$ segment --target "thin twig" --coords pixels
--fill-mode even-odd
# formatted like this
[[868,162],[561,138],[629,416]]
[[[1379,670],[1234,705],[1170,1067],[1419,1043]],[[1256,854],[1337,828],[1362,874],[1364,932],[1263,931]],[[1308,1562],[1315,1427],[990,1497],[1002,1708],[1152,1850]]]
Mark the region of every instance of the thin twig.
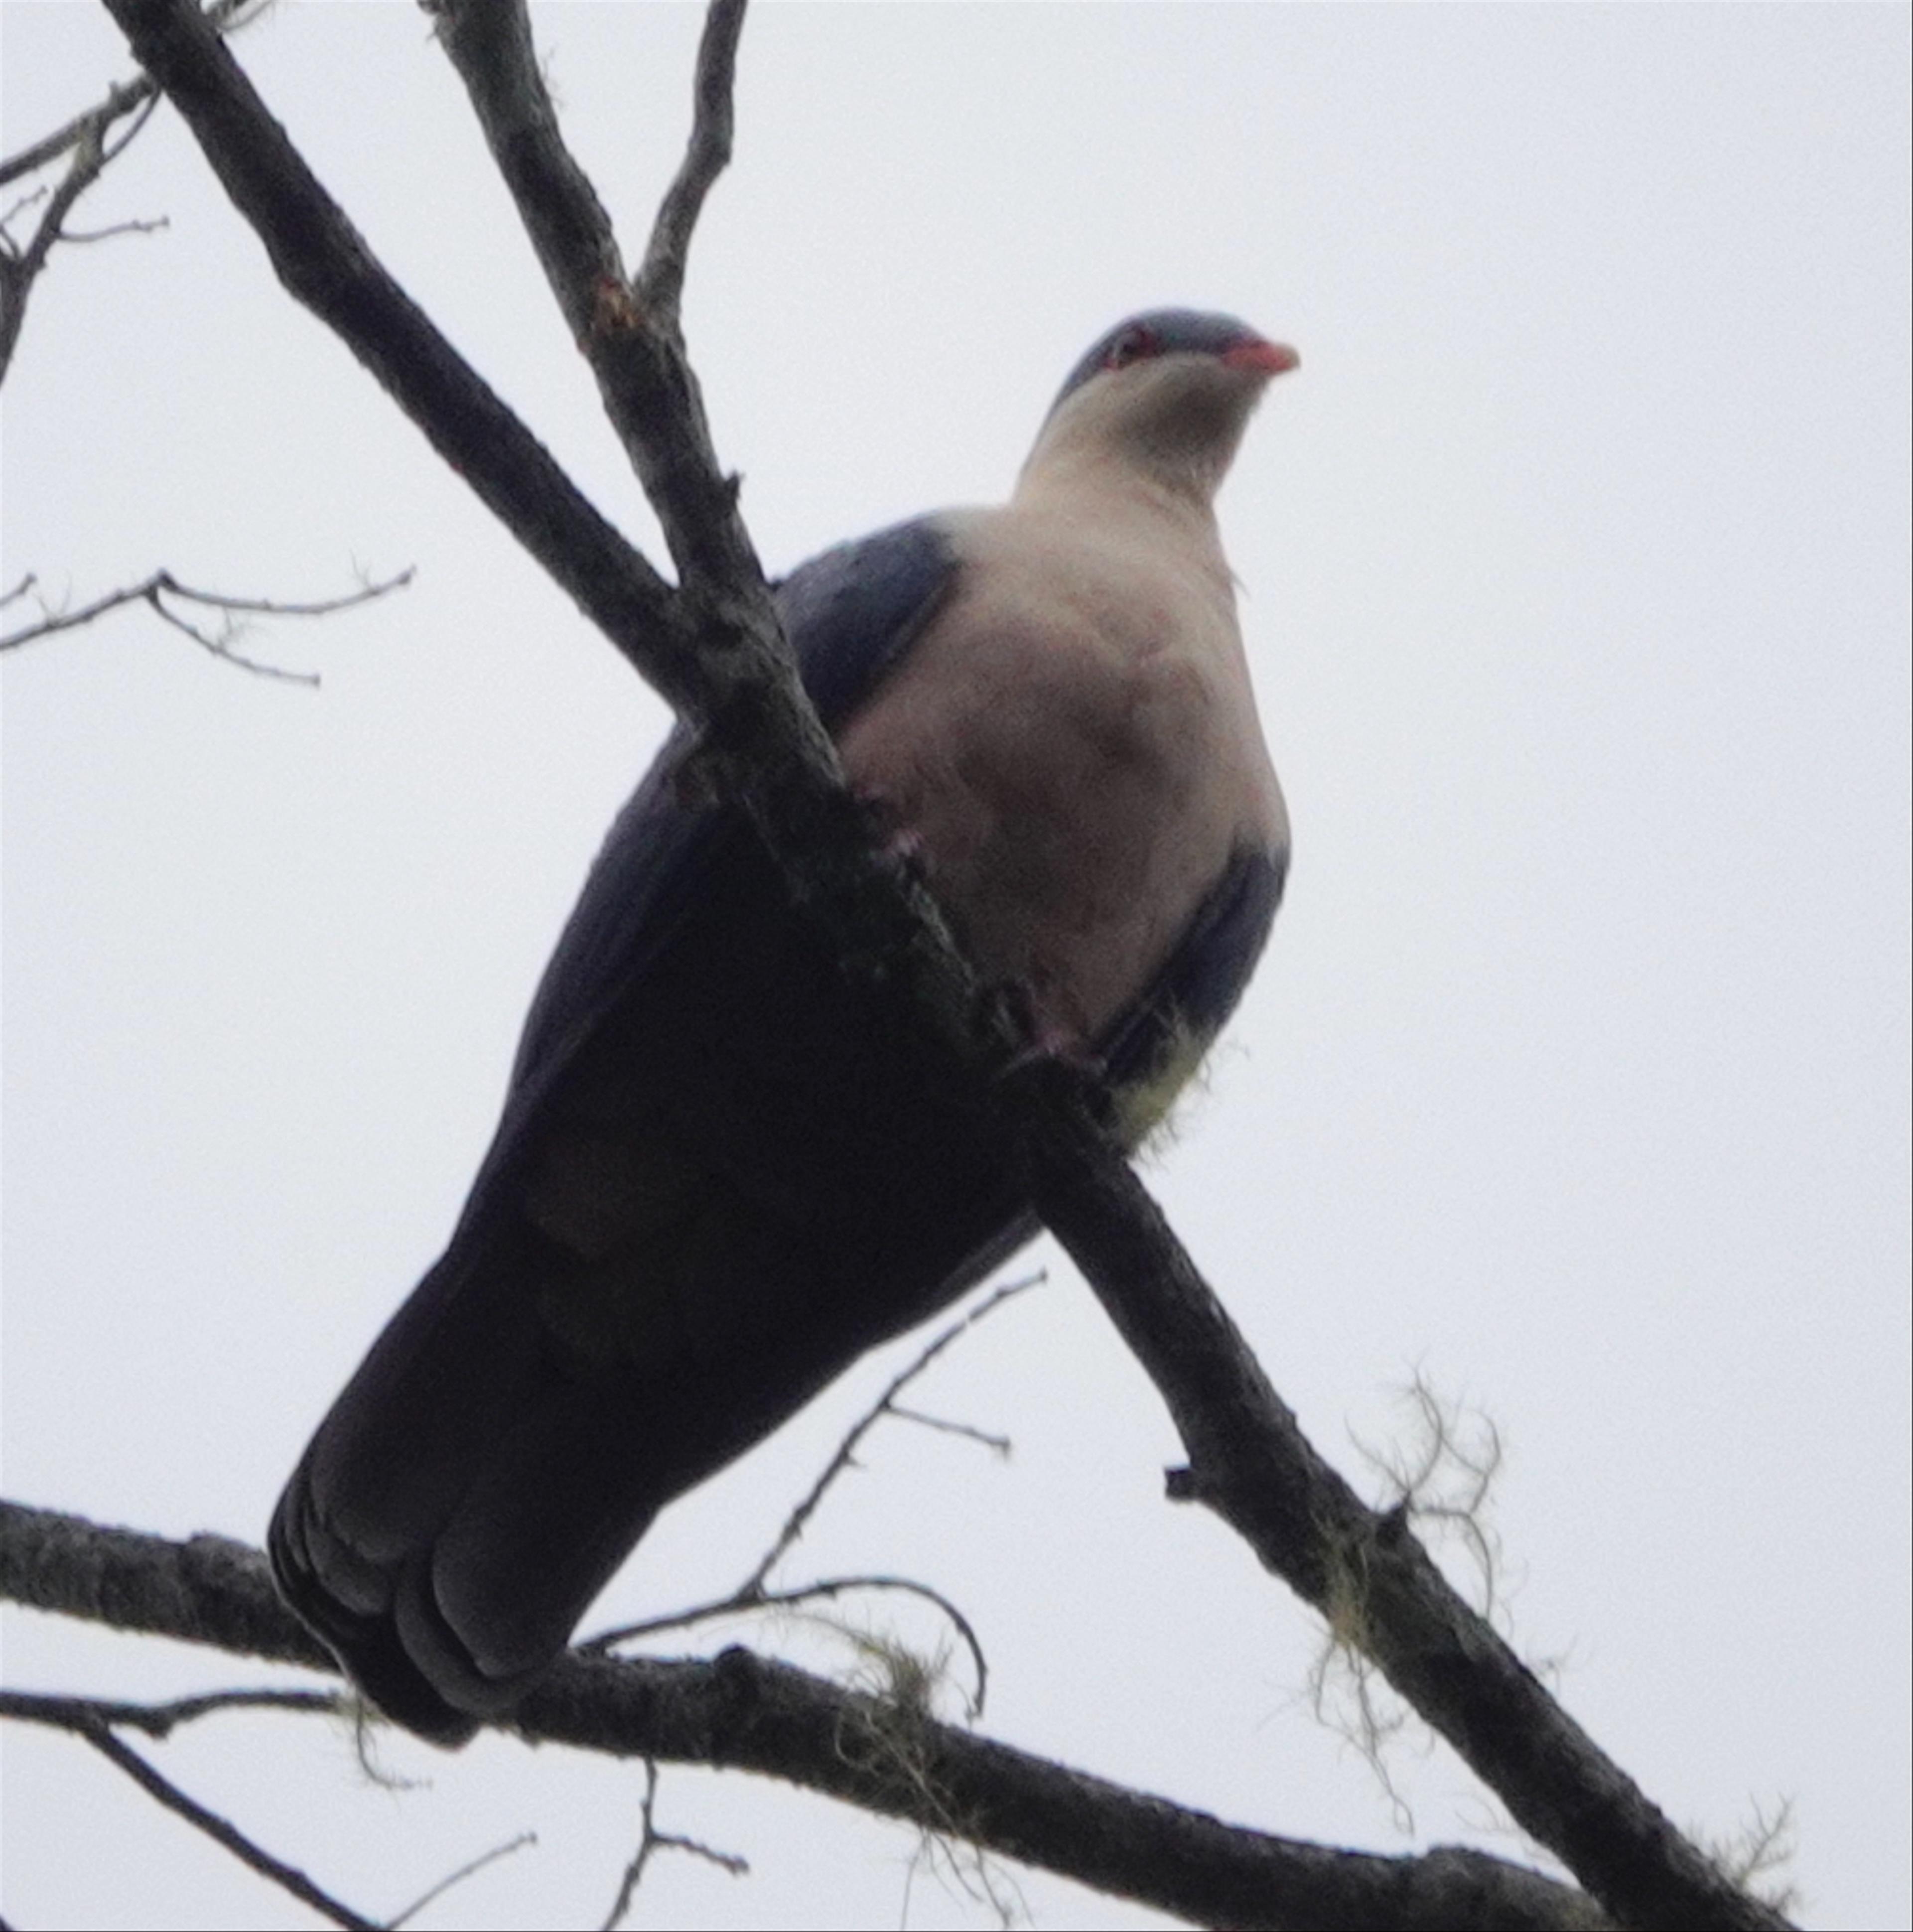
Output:
[[894,1398],[925,1372],[935,1360],[970,1329],[1005,1302],[1045,1280],[1039,1272],[1000,1287],[958,1321],[940,1333],[889,1382],[875,1403],[850,1430],[806,1496],[794,1508],[774,1544],[739,1590],[741,1596],[762,1588],[772,1570],[799,1538],[829,1488],[852,1465],[856,1450],[868,1433],[890,1411]]
[[[770,1572],[799,1539],[829,1487],[853,1464],[856,1450],[877,1422],[894,1411],[894,1398],[967,1331],[1010,1298],[1043,1282],[1047,1276],[1039,1270],[997,1288],[957,1322],[939,1333],[897,1374],[846,1434],[805,1497],[796,1505],[766,1554],[733,1593],[710,1604],[599,1634],[579,1647],[590,1651],[601,1651],[631,1636],[752,1607],[769,1600],[764,1588]],[[1003,1440],[964,1430],[995,1447]]]
[[[330,599],[302,602],[257,598],[202,590],[183,584],[163,568],[139,583],[106,594],[74,612],[47,611],[40,620],[0,638],[0,652],[13,650],[55,634],[85,626],[117,608],[143,602],[161,619],[211,654],[239,668],[268,677],[317,686],[318,674],[292,671],[249,658],[232,647],[239,628],[229,624],[221,635],[210,635],[168,608],[166,599],[170,597],[235,616],[242,615],[304,617],[325,616],[371,601],[409,584],[415,573],[410,568],[388,579],[363,585],[358,590]],[[19,587],[22,592],[33,580],[30,577]]]
[[[103,167],[111,161],[136,139],[156,111],[163,97],[155,88],[145,100],[139,104],[130,124],[118,136],[104,142],[100,159]],[[238,7],[229,4],[210,10],[208,16],[216,24],[223,14],[229,30]],[[148,78],[142,75],[134,85],[151,86]],[[109,122],[101,127],[103,138]]]
[[1005,1302],[1046,1280],[1041,1270],[1000,1286],[931,1340],[889,1382],[872,1406],[852,1426],[805,1498],[795,1508],[766,1554],[736,1589],[724,1598],[600,1633],[577,1646],[582,1652],[603,1654],[627,1640],[768,1608],[786,1607],[810,1600],[868,1589],[912,1594],[935,1605],[949,1618],[972,1656],[977,1680],[969,1708],[973,1720],[984,1710],[988,1673],[986,1657],[975,1628],[950,1600],[931,1587],[912,1580],[877,1574],[836,1577],[775,1592],[766,1587],[770,1571],[798,1540],[829,1488],[854,1462],[855,1451],[867,1433],[888,1413],[971,1437],[1006,1454],[1011,1447],[1007,1439],[896,1408],[894,1399],[963,1335]]
[[791,1607],[812,1600],[835,1598],[866,1590],[912,1594],[935,1606],[949,1620],[972,1657],[976,1678],[975,1691],[966,1700],[971,1721],[982,1715],[988,1676],[986,1657],[975,1628],[949,1598],[932,1587],[912,1579],[874,1574],[828,1578],[781,1590],[770,1590],[759,1586],[691,1609],[627,1624],[596,1636],[575,1646],[585,1654],[608,1654],[615,1646],[639,1638],[710,1622],[727,1616]]
[[50,190],[44,184],[11,202],[0,214],[0,244],[4,244],[9,239],[6,232],[19,214],[46,198]]
[[156,598],[148,600],[160,620],[176,629],[213,656],[246,671],[277,680],[318,688],[322,680],[318,673],[294,671],[250,658],[234,648],[233,640],[244,633],[238,625],[227,625],[217,636],[209,635],[169,608]]
[[70,166],[47,198],[44,210],[29,242],[22,248],[0,232],[0,382],[10,370],[34,282],[43,270],[67,212],[96,179],[105,163],[100,136],[105,124],[97,116],[88,117],[73,148]]
[[69,230],[64,232],[61,238],[70,244],[82,244],[104,241],[127,234],[151,234],[169,229],[169,219],[163,216],[147,219],[129,218],[98,230],[82,231]]
[[602,1932],[614,1932],[628,1911],[644,1870],[654,1850],[676,1850],[701,1858],[736,1876],[748,1875],[748,1862],[739,1855],[720,1852],[699,1841],[676,1834],[658,1832],[655,1826],[655,1808],[660,1776],[655,1759],[645,1757],[646,1789],[640,1802],[640,1837],[638,1848],[626,1865],[614,1903],[602,1924]]
[[[94,240],[124,232],[145,232],[165,223],[128,221],[85,236],[68,234],[63,226],[67,214],[112,160],[143,128],[162,97],[154,79],[145,74],[111,88],[103,102],[0,163],[0,186],[70,154],[67,171],[45,198],[46,209],[30,240],[22,248],[7,232],[13,218],[43,198],[43,190],[21,197],[0,218],[0,382],[10,368],[34,283],[44,268],[54,244],[61,241]],[[205,15],[214,33],[234,31],[249,0],[217,0]],[[130,112],[132,124],[115,140],[107,140],[113,124]]]
[[0,1690],[0,1716],[65,1730],[92,1746],[163,1805],[208,1835],[247,1866],[343,1925],[357,1927],[373,1924],[328,1896],[298,1870],[274,1858],[226,1820],[201,1805],[114,1734],[115,1725],[136,1728],[160,1740],[179,1726],[212,1714],[235,1709],[272,1709],[337,1714],[355,1700],[342,1693],[262,1689],[217,1691],[159,1704],[129,1703],[68,1696]]
[[114,84],[104,102],[76,116],[48,135],[0,160],[0,186],[31,172],[100,134],[104,128],[133,110],[156,100],[159,92],[150,78],[142,74],[127,82]]
[[492,1863],[538,1841],[535,1832],[526,1830],[507,1842],[487,1850],[440,1880],[404,1909],[385,1922],[385,1932],[394,1932],[445,1892]]
[[377,1922],[367,1918],[327,1894],[297,1869],[273,1857],[224,1819],[199,1804],[103,1726],[79,1727],[74,1732],[139,1784],[166,1808],[191,1823],[249,1868],[350,1932],[376,1932]]
[[275,271],[292,296],[333,328],[450,464],[581,608],[681,711],[700,712],[709,694],[691,663],[694,633],[670,586],[580,490],[523,422],[509,410],[398,285],[316,178],[226,49],[184,0],[110,0],[110,8],[143,67],[157,76],[190,127],[226,190],[262,239]]
[[[91,130],[103,131],[127,113],[143,107],[148,114],[160,96],[153,78],[142,73],[129,81],[112,84],[104,102],[76,116],[52,133],[0,161],[0,186],[36,170],[79,144]],[[217,0],[206,11],[206,18],[217,31],[231,34],[251,22],[240,17],[255,0]],[[107,150],[108,160],[138,131],[136,127]],[[265,10],[262,3],[256,7],[253,19]]]
[[994,1450],[1000,1457],[1008,1458],[1012,1451],[1013,1444],[1010,1437],[985,1431],[972,1425],[894,1403],[889,1406],[889,1414],[897,1420],[913,1423],[931,1430],[964,1438]]

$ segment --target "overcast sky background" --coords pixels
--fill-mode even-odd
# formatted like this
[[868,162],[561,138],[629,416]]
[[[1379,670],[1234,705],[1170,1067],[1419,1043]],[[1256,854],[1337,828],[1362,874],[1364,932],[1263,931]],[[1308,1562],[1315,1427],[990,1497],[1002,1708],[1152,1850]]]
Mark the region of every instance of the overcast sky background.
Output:
[[[1274,386],[1222,500],[1266,725],[1290,797],[1297,863],[1268,957],[1178,1142],[1150,1177],[1317,1443],[1378,1494],[1351,1439],[1384,1444],[1405,1427],[1399,1388],[1415,1372],[1498,1424],[1507,1458],[1495,1496],[1516,1645],[1678,1821],[1726,1837],[1757,1808],[1796,1808],[1791,1875],[1810,1923],[1908,1924],[1908,153],[1907,10],[1871,8],[1344,8],[1135,5],[763,6],[744,38],[736,160],[709,205],[691,274],[686,322],[724,457],[767,564],[1011,482],[1057,383],[1107,326],[1176,302],[1237,312],[1297,345],[1303,366]],[[7,1494],[144,1530],[256,1540],[312,1426],[392,1307],[436,1253],[488,1138],[523,1006],[597,842],[667,726],[660,704],[507,539],[362,372],[274,284],[194,148],[163,112],[82,208],[82,225],[164,213],[163,232],[63,251],[37,289],[5,400],[4,574],[77,603],[163,565],[193,584],[284,599],[415,566],[403,596],[322,625],[261,627],[244,647],[324,675],[317,693],[218,664],[139,613],[9,658],[5,669],[5,1481]],[[955,1598],[982,1632],[993,1665],[987,1732],[1237,1821],[1381,1851],[1457,1840],[1524,1849],[1447,1748],[1411,1728],[1390,1749],[1411,1822],[1306,1705],[1313,1620],[1205,1514],[1166,1504],[1177,1446],[1159,1402],[1047,1244],[1051,1276],[949,1357],[920,1398],[1015,1439],[1000,1462],[974,1444],[887,1424],[786,1572],[920,1576]],[[247,32],[241,58],[325,182],[397,274],[598,502],[657,554],[636,491],[448,67],[408,5],[290,6]],[[524,1828],[540,1841],[461,1886],[424,1925],[595,1923],[634,1839],[638,1771],[486,1737],[459,1757],[382,1744],[399,1793],[367,1786],[343,1729],[224,1718],[154,1748],[179,1778],[281,1855],[375,1916]],[[1,1733],[4,1815],[0,1910],[22,1926],[310,1923],[75,1742]],[[826,1802],[738,1776],[667,1769],[659,1822],[749,1857],[737,1881],[684,1858],[654,1865],[638,1924],[915,1926],[991,1922],[987,1907],[919,1867],[913,1837]],[[625,4],[542,10],[537,28],[568,130],[635,254],[686,124],[696,10]],[[589,1621],[661,1611],[728,1588],[913,1343],[866,1361],[766,1445],[666,1515]],[[130,62],[103,13],[79,3],[4,8],[5,146],[18,147],[102,96]],[[157,1696],[274,1673],[10,1610],[4,1681],[13,1685]],[[1012,1874],[1048,1926],[1157,1922],[1039,1875]],[[723,1628],[816,1666],[854,1670],[852,1647],[816,1630]],[[927,1648],[940,1636],[881,1600],[859,1609]]]

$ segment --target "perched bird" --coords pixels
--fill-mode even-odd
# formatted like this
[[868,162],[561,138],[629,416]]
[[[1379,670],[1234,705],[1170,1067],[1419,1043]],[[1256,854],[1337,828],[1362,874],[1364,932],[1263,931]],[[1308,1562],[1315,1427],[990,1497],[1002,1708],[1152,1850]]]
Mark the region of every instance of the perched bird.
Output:
[[[385,1328],[315,1435],[277,1507],[268,1545],[280,1592],[388,1716],[453,1744],[524,1694],[660,1508],[765,1436],[857,1356],[946,1304],[1036,1232],[1005,1151],[913,1016],[839,967],[739,812],[677,781],[692,741],[680,728],[614,824],[530,1010],[499,1129],[446,1252]],[[1018,989],[1044,1045],[1100,1058],[1131,1144],[1156,1123],[1237,1000],[1267,935],[1287,866],[1288,820],[1258,720],[1211,502],[1264,386],[1297,358],[1231,317],[1170,309],[1126,321],[1096,344],[1064,382],[1007,505],[928,515],[828,552],[798,569],[775,593],[802,675],[855,788],[910,851],[979,971]]]

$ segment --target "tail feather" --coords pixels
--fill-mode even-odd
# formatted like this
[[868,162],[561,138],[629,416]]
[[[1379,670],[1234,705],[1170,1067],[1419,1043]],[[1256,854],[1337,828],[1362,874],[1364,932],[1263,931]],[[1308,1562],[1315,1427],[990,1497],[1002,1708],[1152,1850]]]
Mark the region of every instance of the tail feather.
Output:
[[930,1216],[937,1239],[861,1249],[846,1234],[782,1228],[782,1252],[766,1277],[770,1223],[700,1248],[696,1280],[655,1264],[582,1267],[521,1222],[512,1239],[467,1228],[382,1335],[316,1435],[280,1502],[268,1542],[280,1592],[388,1716],[438,1742],[456,1745],[515,1702],[565,1646],[577,1620],[665,1503],[725,1465],[790,1416],[854,1357],[961,1290],[1034,1231],[1000,1195],[985,1192],[965,1214]]

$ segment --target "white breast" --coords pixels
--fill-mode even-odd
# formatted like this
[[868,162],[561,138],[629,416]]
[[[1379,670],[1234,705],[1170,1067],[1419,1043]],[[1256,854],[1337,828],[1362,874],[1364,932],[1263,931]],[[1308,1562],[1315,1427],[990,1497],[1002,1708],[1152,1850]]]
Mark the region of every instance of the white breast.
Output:
[[957,593],[840,737],[851,783],[877,798],[921,847],[931,886],[982,971],[1026,986],[1047,1030],[1063,1040],[1092,1039],[1149,983],[1237,844],[1286,845],[1286,818],[1255,715],[1227,571],[1206,508],[1138,501],[1108,506],[1095,518],[1033,503],[949,518],[961,563]]

